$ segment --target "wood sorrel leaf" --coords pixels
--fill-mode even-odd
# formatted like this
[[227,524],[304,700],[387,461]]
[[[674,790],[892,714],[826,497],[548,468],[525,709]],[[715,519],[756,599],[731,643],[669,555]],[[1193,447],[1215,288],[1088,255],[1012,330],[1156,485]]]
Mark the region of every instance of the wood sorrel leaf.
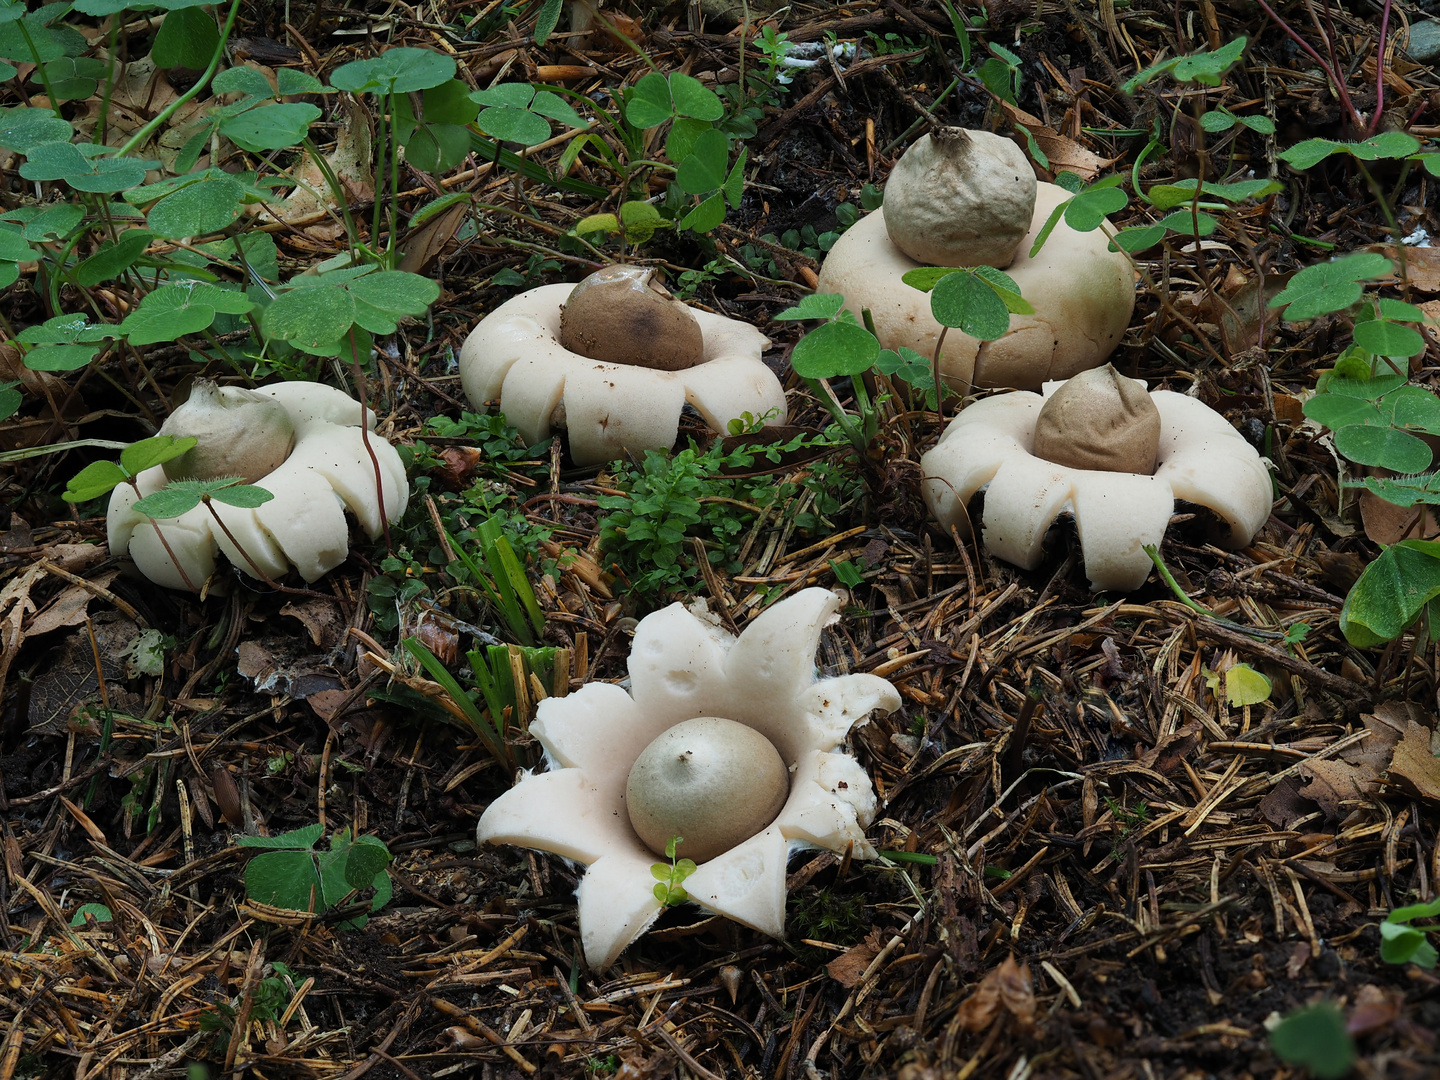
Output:
[[872,367],[879,355],[879,344],[874,335],[863,327],[853,322],[838,321],[825,323],[808,334],[797,343],[792,353],[791,364],[797,374],[810,379],[830,378],[845,375],[858,375]]

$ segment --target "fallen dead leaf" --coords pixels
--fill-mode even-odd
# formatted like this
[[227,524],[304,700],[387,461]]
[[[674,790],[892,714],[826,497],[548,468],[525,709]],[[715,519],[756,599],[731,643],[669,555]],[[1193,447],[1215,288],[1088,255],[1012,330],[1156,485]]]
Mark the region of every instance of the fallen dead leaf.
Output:
[[1389,781],[1405,793],[1429,802],[1440,803],[1440,759],[1436,758],[1431,748],[1432,733],[1430,729],[1412,721],[1408,726],[1404,737],[1395,748],[1387,775]]
[[1368,491],[1363,491],[1359,501],[1361,517],[1367,539],[1389,547],[1405,538],[1420,539],[1430,539],[1440,533],[1440,526],[1432,510],[1427,507],[1401,507],[1382,499]]
[[881,950],[880,935],[878,930],[872,930],[866,939],[828,963],[826,969],[829,976],[847,989],[852,988],[857,984],[865,971]]
[[1353,1037],[1372,1033],[1387,1027],[1398,1017],[1404,995],[1386,991],[1372,984],[1366,984],[1360,988],[1347,1017],[1347,1029]]
[[1106,159],[1086,149],[1077,142],[1045,125],[1042,120],[1011,104],[1002,101],[1002,106],[1009,115],[1013,123],[1023,126],[1033,137],[1049,161],[1051,172],[1073,171],[1086,181],[1092,180],[1117,159]]
[[1347,762],[1321,758],[1302,765],[1299,771],[1309,782],[1299,793],[1317,803],[1328,818],[1343,817],[1344,804],[1363,800],[1365,795],[1376,790],[1379,772],[1372,767],[1353,765]]
[[955,1023],[972,1032],[985,1031],[1001,1014],[1002,1009],[1014,1017],[1022,1029],[1029,1029],[1034,1023],[1035,1003],[1028,965],[1017,965],[1012,955],[1007,957],[1002,963],[986,974],[975,991],[958,1006]]
[[[1405,261],[1409,282],[1414,289],[1423,293],[1440,293],[1440,248],[1406,247],[1404,253]],[[1371,245],[1364,250],[1378,252],[1395,262],[1397,274],[1385,279],[1376,280],[1393,282],[1398,280],[1399,260],[1396,248],[1392,245]]]

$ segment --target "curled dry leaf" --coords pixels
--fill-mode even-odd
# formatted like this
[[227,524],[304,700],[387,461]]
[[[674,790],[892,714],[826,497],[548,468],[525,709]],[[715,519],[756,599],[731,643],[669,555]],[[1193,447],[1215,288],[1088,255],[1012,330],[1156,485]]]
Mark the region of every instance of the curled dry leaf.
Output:
[[1440,761],[1434,754],[1435,734],[1430,729],[1412,721],[1408,725],[1404,736],[1394,750],[1387,776],[1387,780],[1408,795],[1433,803],[1440,803]]
[[1404,994],[1388,992],[1373,984],[1366,984],[1358,991],[1354,1004],[1347,1017],[1347,1029],[1353,1037],[1372,1033],[1388,1027],[1399,1015]]
[[826,969],[830,977],[848,989],[856,985],[869,965],[879,953],[881,948],[879,930],[872,930],[867,938],[827,964]]
[[1010,956],[984,976],[976,990],[961,1003],[957,1011],[956,1022],[966,1030],[977,1032],[987,1029],[1004,1011],[1013,1016],[1022,1029],[1029,1029],[1034,1024],[1035,1002],[1028,964],[1020,965]]

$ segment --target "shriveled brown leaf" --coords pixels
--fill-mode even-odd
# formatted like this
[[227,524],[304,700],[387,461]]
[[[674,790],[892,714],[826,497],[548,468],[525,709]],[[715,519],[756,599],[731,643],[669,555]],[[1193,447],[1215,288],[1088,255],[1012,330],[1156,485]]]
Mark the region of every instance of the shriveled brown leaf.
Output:
[[[1440,248],[1407,247],[1404,252],[1405,267],[1411,287],[1422,293],[1440,293]],[[1396,273],[1383,281],[1398,281],[1400,258],[1394,245],[1374,244],[1365,249],[1385,255],[1395,264]]]
[[1430,508],[1421,506],[1410,508],[1397,506],[1366,491],[1360,496],[1360,510],[1366,536],[1373,542],[1388,546],[1407,538],[1414,539],[1430,539],[1440,533],[1440,525]]
[[866,939],[828,963],[825,968],[830,977],[848,989],[856,985],[865,971],[881,950],[878,931],[872,930]]
[[1440,759],[1436,758],[1431,748],[1432,730],[1412,721],[1408,726],[1404,737],[1395,748],[1386,778],[1405,793],[1429,802],[1440,803]]
[[997,1019],[1002,1009],[1015,1017],[1021,1027],[1027,1029],[1034,1025],[1035,1002],[1028,964],[1018,966],[1012,956],[1008,956],[1002,963],[986,974],[974,992],[959,1004],[955,1021],[962,1027],[973,1032],[985,1030]]
[[1093,180],[1116,159],[1106,159],[1088,150],[1075,141],[1049,127],[1040,119],[1009,103],[1001,102],[1002,107],[1009,115],[1014,124],[1022,126],[1029,131],[1048,160],[1052,172],[1072,171],[1087,181]]
[[1294,823],[1311,813],[1311,807],[1300,791],[1300,784],[1292,778],[1285,778],[1259,802],[1260,813],[1277,828],[1288,831]]
[[1319,804],[1326,817],[1337,818],[1349,810],[1343,804],[1362,800],[1366,794],[1375,790],[1379,771],[1367,765],[1353,765],[1347,762],[1328,759],[1321,759],[1305,763],[1300,769],[1301,774],[1310,782],[1299,792],[1305,797]]
[[1347,1017],[1347,1029],[1353,1037],[1368,1034],[1387,1028],[1399,1015],[1404,996],[1394,992],[1388,992],[1373,984],[1366,984],[1360,988]]

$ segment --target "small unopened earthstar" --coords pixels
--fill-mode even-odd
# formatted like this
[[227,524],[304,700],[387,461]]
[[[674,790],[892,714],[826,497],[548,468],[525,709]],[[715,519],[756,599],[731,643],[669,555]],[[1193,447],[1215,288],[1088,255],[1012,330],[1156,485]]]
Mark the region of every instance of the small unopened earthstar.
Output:
[[1216,541],[1232,549],[1246,546],[1270,516],[1270,477],[1258,453],[1221,415],[1194,398],[1166,390],[1147,392],[1144,382],[1123,377],[1108,364],[1061,383],[1047,383],[1040,394],[1020,391],[988,397],[968,407],[949,425],[939,443],[921,458],[924,498],[941,527],[967,537],[971,531],[969,500],[984,488],[982,542],[994,556],[1028,570],[1040,565],[1046,531],[1061,512],[1073,514],[1087,575],[1094,589],[1130,590],[1143,584],[1154,564],[1143,548],[1161,543],[1178,498],[1210,509],[1223,523]]
[[836,620],[841,598],[825,589],[810,588],[777,603],[755,619],[738,638],[678,603],[640,620],[629,657],[630,691],[609,683],[590,683],[573,695],[545,699],[530,730],[545,750],[550,771],[526,775],[484,812],[477,827],[478,841],[515,844],[548,851],[588,865],[577,894],[583,948],[588,965],[604,971],[664,910],[651,869],[664,861],[668,842],[682,837],[673,854],[699,864],[683,882],[690,901],[771,936],[783,936],[787,855],[792,845],[820,847],[868,859],[875,854],[864,833],[876,810],[875,792],[866,771],[840,747],[848,732],[876,709],[889,713],[900,706],[900,697],[888,680],[864,673],[816,679],[814,657],[822,629]]
[[[1062,379],[1103,363],[1119,343],[1134,308],[1134,277],[1125,254],[1108,250],[1109,240],[1103,228],[1080,233],[1061,219],[1034,257],[1029,250],[1054,209],[1071,196],[1063,187],[1036,181],[1029,160],[1012,140],[988,132],[948,127],[921,137],[899,159],[886,182],[883,206],[852,226],[828,252],[819,276],[818,293],[842,293],[851,312],[870,311],[883,348],[910,347],[928,360],[941,343],[940,370],[950,387],[967,394],[974,387],[1036,389],[1046,380]],[[930,295],[902,282],[905,273],[924,265],[956,267],[990,266],[1006,271],[1035,313],[1011,316],[1009,331],[997,340],[982,342],[956,329],[944,330],[931,313]]]
[[575,464],[594,465],[651,449],[669,449],[675,442],[684,405],[693,405],[711,429],[724,435],[730,422],[747,414],[768,424],[783,424],[787,417],[783,386],[760,358],[769,340],[749,323],[690,307],[663,291],[650,268],[616,264],[594,272],[577,285],[546,285],[515,296],[484,318],[467,337],[460,354],[461,386],[477,408],[497,399],[508,421],[533,445],[563,428]]
[[[127,483],[115,487],[106,516],[111,553],[128,553],[147,579],[169,588],[199,590],[215,571],[217,550],[249,577],[280,579],[294,567],[306,581],[314,581],[344,561],[349,551],[348,509],[372,539],[403,514],[410,494],[403,464],[394,448],[374,431],[361,435],[362,405],[338,389],[311,382],[282,383],[252,391],[197,378],[189,399],[173,412],[160,434],[197,438],[197,445],[184,455],[138,474],[139,494]],[[274,497],[254,510],[211,502],[214,512],[200,505],[178,517],[154,522],[132,508],[139,499],[161,490],[170,480],[239,477],[270,492]],[[375,414],[364,408],[366,427],[374,429]]]

